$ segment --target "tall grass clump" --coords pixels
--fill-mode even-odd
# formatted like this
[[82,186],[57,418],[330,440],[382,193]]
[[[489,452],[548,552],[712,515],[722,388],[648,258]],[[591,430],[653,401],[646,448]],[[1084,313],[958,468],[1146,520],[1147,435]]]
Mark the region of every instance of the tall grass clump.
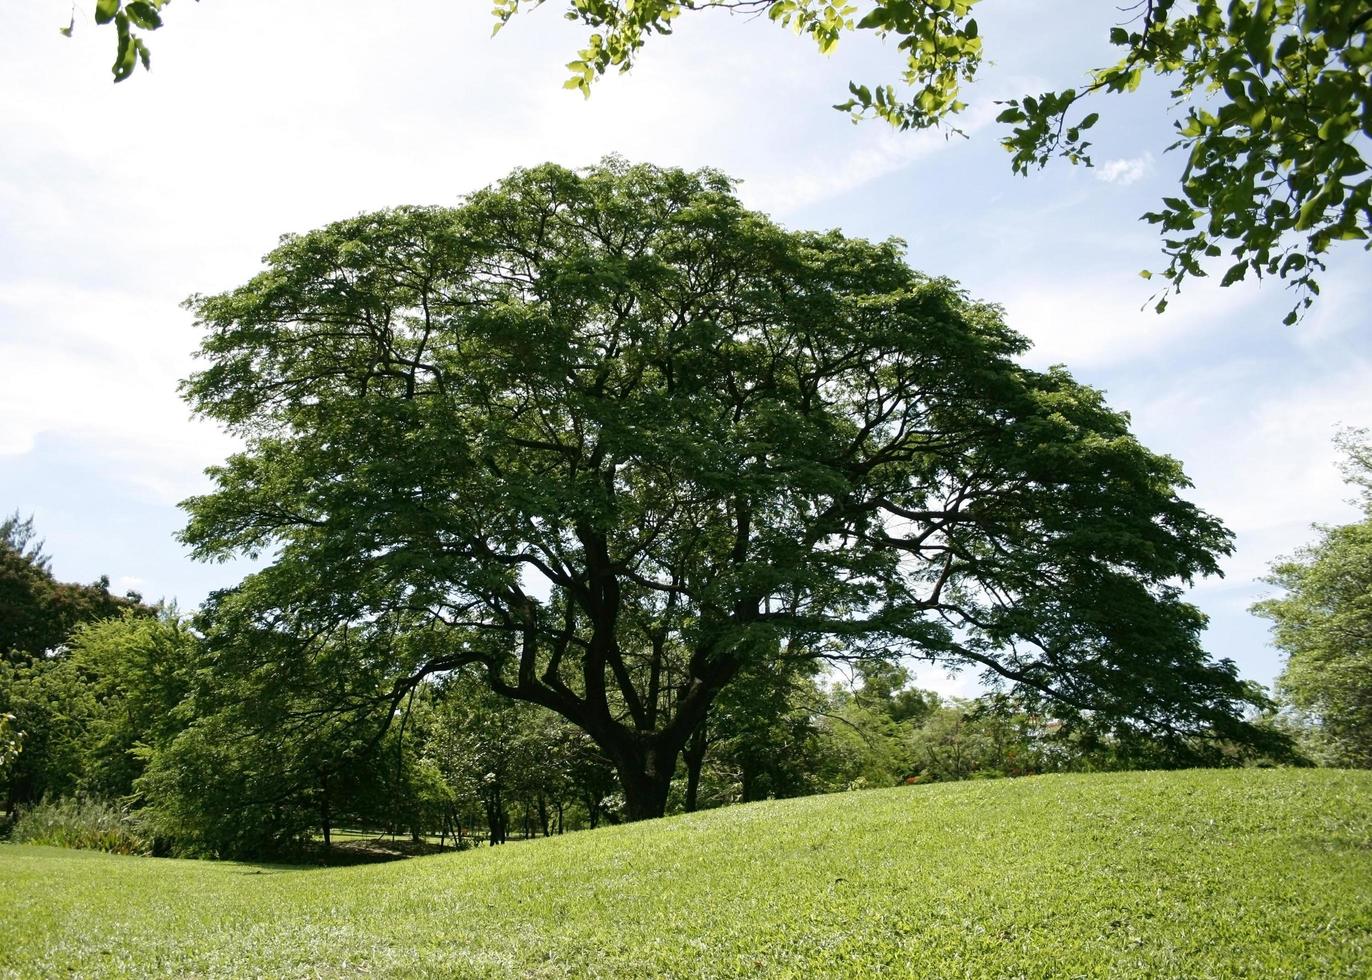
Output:
[[146,855],[152,853],[152,839],[137,814],[107,801],[91,798],[65,798],[54,801],[45,800],[22,811],[15,823],[10,837],[14,842],[103,851],[120,854]]

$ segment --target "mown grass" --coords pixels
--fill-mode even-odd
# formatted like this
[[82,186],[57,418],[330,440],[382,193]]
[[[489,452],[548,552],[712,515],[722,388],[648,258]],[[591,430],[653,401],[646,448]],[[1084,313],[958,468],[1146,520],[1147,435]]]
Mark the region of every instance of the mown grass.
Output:
[[1064,776],[902,788],[760,804],[469,852],[366,867],[309,869],[153,859],[20,846],[0,847],[0,971],[7,975],[442,976],[772,976],[1324,978],[1372,976],[1372,773],[1251,770]]

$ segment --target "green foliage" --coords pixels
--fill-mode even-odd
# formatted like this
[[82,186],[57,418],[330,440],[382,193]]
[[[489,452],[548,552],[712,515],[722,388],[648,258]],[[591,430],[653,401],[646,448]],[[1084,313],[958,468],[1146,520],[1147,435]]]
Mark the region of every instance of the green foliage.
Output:
[[163,608],[154,617],[127,609],[121,616],[79,626],[59,653],[30,661],[0,665],[0,701],[16,719],[16,726],[25,733],[25,748],[7,772],[0,768],[10,806],[79,793],[112,799],[130,795],[149,746],[167,741],[185,722],[179,706],[188,693],[197,640],[174,608]]
[[184,701],[191,692],[199,641],[175,607],[165,607],[154,617],[126,616],[80,627],[71,637],[70,650],[57,669],[77,675],[97,707],[84,728],[88,756],[81,788],[92,793],[118,797],[131,793],[150,747],[167,743],[186,724]]
[[513,976],[695,977],[1355,977],[1365,974],[1372,913],[1372,774],[1323,770],[1233,770],[1074,776],[952,783],[762,803],[470,852],[368,867],[312,869],[128,858],[7,845],[0,848],[0,893],[23,915],[0,915],[0,971],[23,976],[83,975],[496,977]]
[[[212,472],[214,492],[189,500],[185,538],[200,558],[272,553],[272,564],[217,598],[206,618],[218,684],[305,699],[312,725],[330,708],[351,719],[393,712],[423,679],[473,665],[496,693],[553,709],[588,734],[615,765],[631,818],[661,815],[681,751],[724,689],[775,662],[857,661],[906,655],[978,668],[1019,696],[1158,733],[1261,737],[1240,715],[1259,695],[1199,647],[1202,614],[1181,600],[1182,584],[1215,572],[1231,538],[1220,523],[1177,495],[1188,484],[1177,461],[1148,452],[1128,431],[1128,420],[1062,369],[1036,373],[1015,361],[1027,342],[950,283],[908,269],[900,245],[786,230],[740,206],[725,176],[607,162],[578,173],[551,165],[516,173],[454,208],[406,208],[360,216],[284,240],[255,279],[225,295],[192,297],[206,366],[183,386],[195,410],[230,427],[246,447]],[[547,581],[547,601],[530,592],[528,575]]]
[[168,841],[175,854],[210,857],[285,856],[302,853],[319,825],[317,812],[291,766],[296,757],[288,737],[264,738],[238,727],[221,714],[198,719],[168,745],[151,755],[136,788],[145,805],[142,813],[157,837]]
[[582,730],[547,708],[503,697],[493,692],[484,679],[472,671],[459,671],[419,690],[421,704],[429,705],[415,734],[419,750],[439,770],[451,807],[449,817],[469,829],[484,827],[491,844],[503,843],[521,828],[524,835],[560,833],[619,818],[613,765]]
[[327,667],[271,662],[272,647],[263,645],[256,671],[236,675],[216,670],[220,638],[212,632],[196,662],[195,686],[178,709],[182,723],[141,755],[146,768],[133,784],[150,825],[177,853],[226,857],[300,855],[323,826],[358,817],[368,825],[409,827],[416,822],[416,786],[430,775],[429,767],[417,767],[411,747],[378,741],[379,727],[370,714],[322,713],[318,707]]
[[50,570],[50,559],[43,551],[43,542],[37,539],[32,518],[20,519],[17,512],[0,522],[0,658],[7,662],[20,663],[49,655],[62,646],[74,628],[82,624],[116,616],[126,610],[150,613],[138,594],[131,592],[122,597],[111,595],[106,577],[90,585],[57,582]]
[[915,730],[912,741],[917,781],[940,781],[1025,775],[1072,768],[1082,761],[1052,743],[1049,726],[1042,721],[1025,715],[994,710],[993,706],[953,700],[932,711]]
[[139,855],[151,853],[151,839],[142,821],[130,810],[98,798],[88,797],[71,797],[55,800],[45,800],[21,811],[11,832],[11,841],[19,843],[104,851],[118,854]]
[[678,805],[685,810],[772,798],[786,798],[846,788],[846,782],[833,776],[845,745],[827,736],[822,722],[828,706],[825,696],[808,672],[814,665],[770,662],[742,677],[724,691],[684,753],[687,772]]
[[1320,540],[1273,566],[1269,582],[1284,589],[1287,594],[1257,603],[1252,611],[1271,620],[1274,642],[1288,657],[1277,690],[1297,711],[1312,717],[1322,738],[1312,746],[1316,755],[1336,764],[1372,768],[1372,447],[1364,430],[1345,433],[1339,441],[1347,456],[1346,472],[1349,482],[1363,489],[1364,520],[1338,527],[1319,527]]
[[25,733],[17,727],[17,719],[12,713],[0,713],[0,780],[6,776],[9,766],[18,756],[22,749]]
[[[97,25],[113,25],[116,41],[116,56],[111,68],[115,83],[120,82],[132,76],[140,63],[146,71],[150,66],[150,52],[143,37],[137,31],[152,32],[163,25],[161,11],[171,0],[95,0],[94,21]],[[71,37],[75,29],[75,8],[70,23],[59,31],[65,36]]]
[[[1056,157],[1091,166],[1090,132],[1100,115],[1084,105],[1095,94],[1133,92],[1149,74],[1171,85],[1179,139],[1171,146],[1188,154],[1180,192],[1143,218],[1161,227],[1167,259],[1158,311],[1187,278],[1206,276],[1215,259],[1228,264],[1221,284],[1237,283],[1248,273],[1287,280],[1299,297],[1285,322],[1294,323],[1316,294],[1325,254],[1337,241],[1362,240],[1372,248],[1372,181],[1365,152],[1372,132],[1372,51],[1367,36],[1372,17],[1364,0],[1201,0],[1193,4],[1150,0],[1129,8],[1133,22],[1112,28],[1109,41],[1122,50],[1118,63],[1092,70],[1081,86],[1009,100],[997,119],[1011,128],[1003,140],[1017,173],[1027,173]],[[982,61],[982,39],[973,13],[976,0],[877,0],[861,5],[820,0],[567,0],[567,17],[592,29],[587,46],[571,64],[567,86],[588,93],[593,79],[611,69],[628,70],[650,35],[667,34],[682,13],[711,9],[759,13],[812,39],[822,53],[831,50],[845,33],[866,32],[894,43],[903,64],[897,84],[849,84],[849,98],[836,108],[861,118],[879,118],[901,129],[949,126],[962,109],[961,86],[973,80]],[[540,6],[543,0],[497,0],[497,28],[525,7]]]

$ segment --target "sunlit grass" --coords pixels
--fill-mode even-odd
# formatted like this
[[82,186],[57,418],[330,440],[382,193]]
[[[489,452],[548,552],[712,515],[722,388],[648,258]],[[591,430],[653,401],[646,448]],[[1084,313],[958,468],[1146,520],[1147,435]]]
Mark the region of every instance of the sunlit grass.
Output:
[[19,976],[138,974],[275,976],[392,975],[806,976],[1069,977],[1366,977],[1372,970],[1372,773],[1250,770],[1048,777],[914,787],[767,803],[383,865],[312,869],[166,860],[19,846],[0,847],[0,970]]

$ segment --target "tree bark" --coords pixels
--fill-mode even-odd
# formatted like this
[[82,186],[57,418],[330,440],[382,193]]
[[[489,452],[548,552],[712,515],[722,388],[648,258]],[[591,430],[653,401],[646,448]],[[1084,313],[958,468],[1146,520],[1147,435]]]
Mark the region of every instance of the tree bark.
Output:
[[327,774],[321,774],[321,792],[320,813],[324,846],[328,849],[331,845],[331,814],[329,792],[329,783]]
[[616,746],[620,750],[612,753],[625,799],[625,822],[663,817],[667,800],[679,750],[651,744],[645,746],[641,744],[631,746]]
[[707,745],[706,724],[702,722],[693,733],[691,739],[683,753],[683,757],[687,771],[687,780],[685,796],[685,812],[695,812],[698,808],[698,793],[700,776]]

